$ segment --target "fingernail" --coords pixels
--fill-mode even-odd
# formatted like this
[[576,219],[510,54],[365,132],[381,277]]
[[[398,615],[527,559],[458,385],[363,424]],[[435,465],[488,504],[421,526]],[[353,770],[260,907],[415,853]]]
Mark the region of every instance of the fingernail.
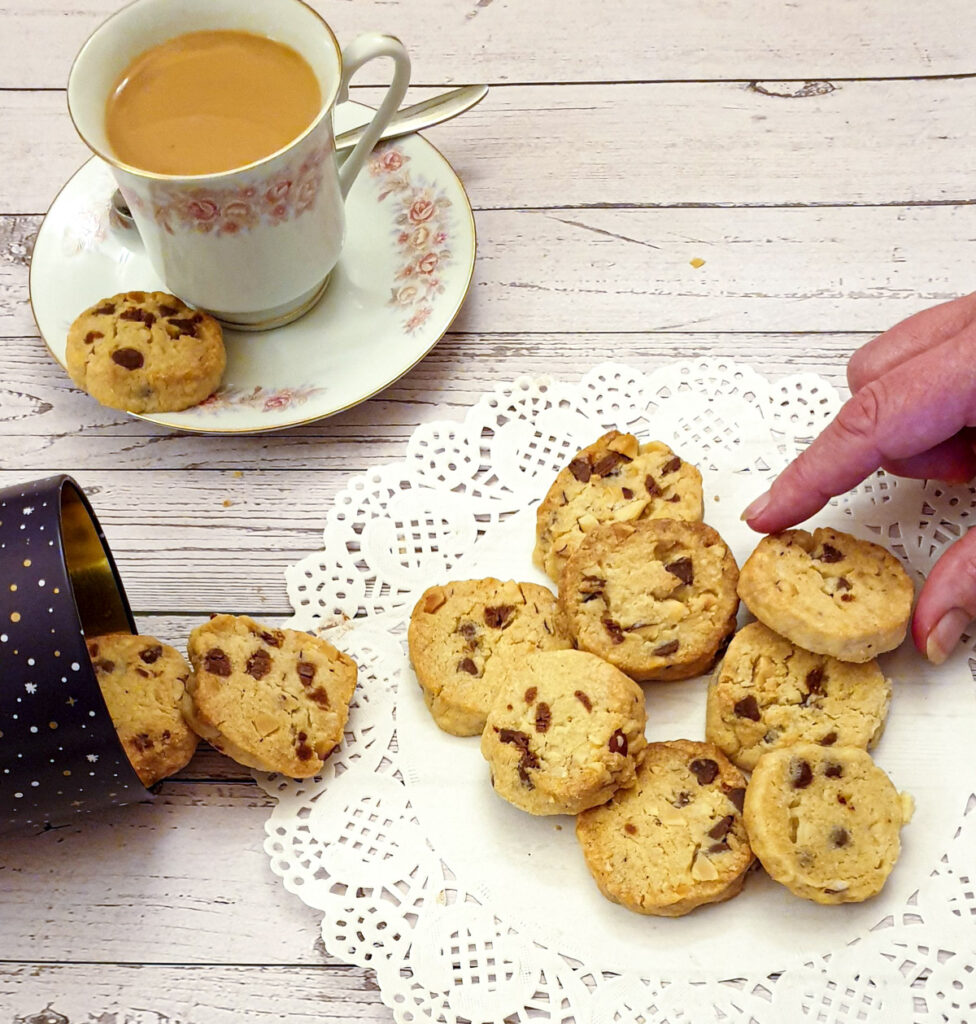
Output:
[[745,509],[740,518],[745,522],[760,515],[765,509],[769,503],[770,497],[770,492],[766,491],[756,499]]
[[972,616],[963,608],[954,608],[947,611],[931,630],[926,641],[926,656],[930,662],[937,665],[942,664],[948,657],[957,644],[964,631],[972,620]]

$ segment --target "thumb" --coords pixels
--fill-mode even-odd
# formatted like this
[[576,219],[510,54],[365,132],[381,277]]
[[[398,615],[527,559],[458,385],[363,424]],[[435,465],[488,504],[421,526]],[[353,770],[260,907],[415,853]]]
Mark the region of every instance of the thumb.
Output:
[[913,615],[912,634],[916,646],[933,664],[941,664],[955,648],[963,633],[976,616],[976,531],[970,531],[950,546],[940,557],[931,571],[922,589]]

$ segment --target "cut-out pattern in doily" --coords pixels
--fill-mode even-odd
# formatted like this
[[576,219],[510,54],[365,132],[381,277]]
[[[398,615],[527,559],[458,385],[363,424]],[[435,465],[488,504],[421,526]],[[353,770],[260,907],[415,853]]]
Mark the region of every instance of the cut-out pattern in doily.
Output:
[[[356,658],[361,674],[344,742],[319,777],[301,781],[261,775],[258,781],[278,802],[266,826],[266,849],[285,886],[323,914],[322,933],[330,953],[372,970],[398,1022],[557,1022],[561,1024],[820,1024],[974,1024],[976,1020],[976,799],[968,747],[976,716],[976,655],[933,669],[904,648],[884,662],[895,686],[892,713],[877,756],[899,786],[915,793],[919,811],[904,835],[904,855],[883,894],[865,905],[823,908],[795,899],[757,872],[737,899],[673,920],[639,918],[602,900],[580,863],[570,820],[530,819],[492,796],[476,741],[445,736],[429,720],[404,652],[405,624],[417,596],[435,580],[490,574],[542,581],[530,564],[534,505],[571,455],[612,426],[665,441],[703,470],[707,516],[742,561],[757,539],[738,519],[739,512],[833,417],[841,401],[828,382],[807,373],[770,382],[747,365],[703,359],[668,364],[649,374],[616,363],[597,366],[576,383],[524,378],[494,388],[455,422],[427,423],[413,432],[403,461],[350,480],[325,519],[322,548],[287,571],[295,627],[321,631]],[[814,519],[889,545],[919,582],[976,515],[974,489],[900,480],[879,472]],[[702,735],[703,680],[648,689],[650,739]]]

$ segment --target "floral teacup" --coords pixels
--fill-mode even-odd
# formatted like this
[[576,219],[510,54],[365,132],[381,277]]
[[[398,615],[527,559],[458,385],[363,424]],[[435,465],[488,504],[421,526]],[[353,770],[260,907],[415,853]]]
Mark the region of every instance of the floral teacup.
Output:
[[[409,82],[410,60],[399,39],[366,33],[341,51],[329,26],[301,0],[149,0],[136,0],[104,22],[87,41],[72,66],[68,86],[68,107],[80,136],[97,155],[110,164],[153,266],[172,293],[239,329],[264,331],[300,317],[321,297],[345,238],[343,201],[379,135],[401,103]],[[312,124],[288,146],[254,163],[223,173],[179,176],[147,172],[120,162],[108,145],[105,126],[105,103],[115,81],[135,56],[182,33],[221,28],[264,34],[292,47],[309,63],[318,78],[324,103]],[[336,159],[332,118],[334,104],[347,99],[349,79],[366,62],[377,57],[391,57],[395,63],[393,81],[372,122],[340,168]]]

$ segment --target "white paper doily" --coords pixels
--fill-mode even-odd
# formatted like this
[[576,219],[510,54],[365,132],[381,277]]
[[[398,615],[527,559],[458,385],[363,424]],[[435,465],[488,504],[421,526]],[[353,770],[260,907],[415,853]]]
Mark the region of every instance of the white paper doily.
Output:
[[[707,521],[717,528],[742,563],[758,539],[738,518],[741,509],[829,421],[841,402],[828,382],[809,374],[769,381],[748,366],[704,359],[667,365],[647,375],[616,363],[597,366],[577,384],[525,377],[485,395],[460,422],[425,423],[410,438],[405,460],[351,480],[326,517],[323,549],[287,570],[295,627],[321,632],[356,659],[361,673],[345,740],[319,777],[302,781],[258,775],[259,783],[279,801],[266,826],[266,849],[286,888],[323,913],[322,933],[330,954],[375,970],[383,997],[399,1022],[561,1022],[575,1024],[702,1024],[706,1022],[870,1024],[972,1024],[976,1019],[976,782],[969,748],[976,723],[976,661],[969,651],[934,669],[905,645],[882,662],[895,687],[889,724],[874,757],[917,802],[916,817],[903,834],[903,855],[882,895],[864,904],[825,908],[797,899],[757,871],[737,899],[673,920],[636,916],[602,899],[584,867],[569,818],[532,818],[494,796],[476,740],[446,736],[430,721],[405,654],[405,624],[418,595],[433,582],[484,575],[546,582],[531,565],[535,505],[568,457],[612,426],[666,442],[703,471]],[[883,542],[900,556],[917,582],[976,513],[976,490],[896,479],[880,472],[812,520]],[[646,687],[651,740],[704,735],[704,679]]]

